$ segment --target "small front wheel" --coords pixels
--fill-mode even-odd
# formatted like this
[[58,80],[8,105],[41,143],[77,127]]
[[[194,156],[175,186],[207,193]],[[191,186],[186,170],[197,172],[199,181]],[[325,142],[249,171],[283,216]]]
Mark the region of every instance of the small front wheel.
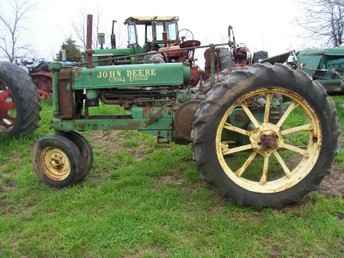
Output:
[[82,160],[81,154],[77,145],[67,138],[60,135],[55,136],[50,136],[39,139],[34,147],[33,158],[33,164],[35,172],[44,183],[52,187],[61,188],[76,184],[80,175],[81,162]]
[[74,143],[78,148],[80,152],[82,161],[80,165],[80,172],[77,179],[77,182],[82,182],[85,178],[89,173],[92,167],[93,161],[93,152],[92,147],[85,137],[78,133],[74,131],[64,132],[65,131],[60,131],[56,134],[67,138],[68,139]]

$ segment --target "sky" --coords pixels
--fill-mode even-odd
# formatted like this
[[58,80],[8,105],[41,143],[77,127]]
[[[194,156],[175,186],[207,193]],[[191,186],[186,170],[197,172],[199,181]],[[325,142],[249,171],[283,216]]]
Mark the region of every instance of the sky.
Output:
[[[29,44],[32,50],[31,54],[37,57],[52,59],[58,51],[63,41],[70,36],[74,36],[73,24],[80,24],[85,14],[90,13],[95,15],[100,13],[100,31],[105,32],[107,36],[106,40],[109,45],[111,23],[114,19],[118,21],[116,31],[118,35],[120,44],[124,47],[126,46],[126,35],[123,23],[128,16],[156,15],[174,15],[180,17],[179,28],[189,28],[194,34],[196,39],[200,40],[203,44],[227,42],[227,28],[229,24],[233,26],[238,43],[245,43],[252,51],[267,50],[271,56],[293,49],[301,49],[307,47],[314,47],[302,34],[300,27],[297,22],[302,15],[302,9],[296,0],[227,0],[221,1],[217,0],[205,1],[178,0],[168,1],[144,0],[146,1],[104,0],[99,1],[93,0],[32,0],[35,5],[25,23],[23,37],[25,44]],[[0,0],[0,12],[9,15],[8,6],[11,0]]]

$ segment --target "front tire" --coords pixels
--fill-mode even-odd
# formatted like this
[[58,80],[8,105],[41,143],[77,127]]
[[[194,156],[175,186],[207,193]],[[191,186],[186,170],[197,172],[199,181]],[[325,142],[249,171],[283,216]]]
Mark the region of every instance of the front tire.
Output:
[[80,134],[76,132],[72,131],[66,132],[60,131],[56,134],[65,137],[71,141],[77,146],[79,150],[81,155],[81,159],[80,170],[79,174],[77,175],[76,182],[80,182],[84,180],[89,173],[92,167],[94,158],[93,157],[93,152],[92,147],[85,137]]
[[77,183],[80,176],[80,171],[82,159],[78,146],[67,138],[59,135],[54,136],[49,136],[39,139],[34,146],[33,157],[33,164],[34,170],[40,179],[49,186],[57,188],[61,188],[73,185]]
[[[208,92],[206,100],[202,102],[199,109],[196,113],[193,125],[193,146],[194,154],[199,170],[206,179],[224,193],[227,198],[241,205],[257,207],[272,207],[279,208],[298,201],[311,191],[316,190],[321,181],[329,172],[338,146],[339,130],[335,107],[328,101],[326,92],[319,84],[315,84],[305,75],[297,71],[293,71],[282,65],[255,65],[245,69],[234,72],[228,77],[222,77],[214,87]],[[274,100],[283,96],[285,108],[277,122],[272,121],[271,116]],[[241,117],[240,121],[233,125],[235,111]],[[261,103],[261,98],[265,101],[260,109],[256,103]],[[303,124],[298,125],[299,120],[305,120]],[[233,143],[241,146],[233,147]]]

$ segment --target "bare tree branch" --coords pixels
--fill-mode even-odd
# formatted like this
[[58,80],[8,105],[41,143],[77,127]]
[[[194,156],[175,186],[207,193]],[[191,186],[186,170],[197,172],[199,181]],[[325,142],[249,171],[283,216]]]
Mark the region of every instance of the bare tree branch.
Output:
[[305,15],[299,24],[309,33],[310,33],[310,37],[315,38],[324,42],[326,41],[328,45],[337,47],[343,44],[344,30],[344,0],[313,0],[312,2],[301,0]]
[[13,63],[21,51],[27,50],[27,46],[23,45],[20,41],[20,36],[24,28],[23,24],[30,11],[32,10],[33,6],[29,0],[13,0],[6,9],[6,13],[10,13],[7,17],[4,13],[0,13],[0,29],[1,35],[0,50],[6,57],[9,61]]

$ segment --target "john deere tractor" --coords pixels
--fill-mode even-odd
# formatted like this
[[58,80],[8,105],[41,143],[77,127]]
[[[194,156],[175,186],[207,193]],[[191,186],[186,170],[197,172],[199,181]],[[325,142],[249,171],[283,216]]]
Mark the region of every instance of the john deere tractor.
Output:
[[[136,26],[144,25],[146,37],[143,47],[129,36],[129,47],[124,50],[114,48],[108,49],[92,50],[92,16],[88,15],[87,49],[84,64],[78,67],[67,67],[55,62],[50,67],[53,72],[53,112],[52,127],[57,131],[55,135],[43,137],[36,142],[33,154],[34,170],[44,183],[57,188],[67,187],[83,181],[91,170],[93,161],[92,148],[80,132],[92,130],[137,130],[155,135],[159,142],[175,142],[181,144],[192,144],[193,156],[203,178],[213,185],[227,198],[239,204],[257,207],[281,207],[299,200],[308,193],[316,189],[322,180],[329,172],[337,147],[339,132],[335,107],[320,84],[311,80],[302,72],[293,70],[282,64],[243,64],[242,59],[246,57],[237,48],[231,26],[228,31],[229,41],[221,44],[204,45],[192,38],[181,38],[176,19],[161,17],[139,17],[128,19],[129,31],[136,32]],[[92,110],[104,104],[123,107],[125,114],[112,113],[93,115]],[[201,49],[205,50],[206,65],[203,70],[195,64],[194,52]],[[112,44],[115,38],[112,34]]]

